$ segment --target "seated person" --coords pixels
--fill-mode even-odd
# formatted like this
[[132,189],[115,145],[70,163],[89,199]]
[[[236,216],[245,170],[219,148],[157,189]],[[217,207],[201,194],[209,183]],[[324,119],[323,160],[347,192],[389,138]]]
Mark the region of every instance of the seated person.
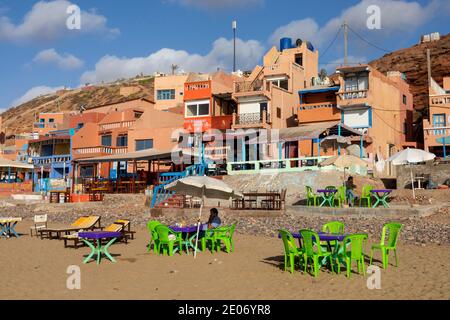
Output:
[[353,177],[351,175],[345,183],[346,191],[346,197],[348,200],[350,206],[354,205],[354,202],[356,197],[354,191],[353,191],[356,187],[356,186],[353,181]]
[[210,211],[210,216],[207,223],[203,225],[203,230],[205,231],[209,229],[213,229],[219,227],[221,224],[221,218],[220,220],[218,209],[214,208],[213,207]]

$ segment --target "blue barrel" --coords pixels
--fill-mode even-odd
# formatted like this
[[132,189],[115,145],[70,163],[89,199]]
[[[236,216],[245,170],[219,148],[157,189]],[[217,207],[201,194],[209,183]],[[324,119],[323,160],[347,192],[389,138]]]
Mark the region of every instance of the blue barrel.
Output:
[[310,51],[314,51],[314,47],[310,41],[307,41],[307,47]]
[[281,52],[285,50],[285,49],[289,49],[292,48],[292,39],[290,38],[282,38],[280,41],[280,50]]

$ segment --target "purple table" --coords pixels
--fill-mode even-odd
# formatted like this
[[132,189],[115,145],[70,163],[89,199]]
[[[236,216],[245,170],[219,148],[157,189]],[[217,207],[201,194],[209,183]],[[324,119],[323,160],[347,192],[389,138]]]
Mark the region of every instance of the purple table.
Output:
[[[111,261],[115,263],[116,261],[110,254],[108,251],[109,246],[111,246],[118,238],[122,236],[122,233],[118,232],[94,231],[92,232],[81,232],[77,235],[82,241],[90,247],[92,251],[88,256],[83,262],[85,264],[92,259],[92,257],[97,253],[97,265],[101,264],[100,263],[102,254],[103,254]],[[102,239],[112,239],[104,246],[102,246]],[[96,247],[87,239],[94,240],[96,243]]]
[[389,208],[389,205],[387,201],[388,196],[392,193],[392,190],[386,189],[375,189],[371,190],[372,195],[375,197],[376,201],[372,208],[377,208],[380,203],[386,208]]
[[338,190],[330,189],[320,189],[316,191],[321,194],[323,200],[321,204],[320,203],[320,207],[322,207],[324,206],[327,201],[330,207],[334,207],[334,198],[335,192],[336,194]]
[[[194,225],[192,226],[187,226],[183,227],[171,226],[170,228],[174,231],[183,233],[184,235],[183,246],[184,244],[187,251],[191,248],[198,251],[198,246],[196,250],[196,246],[194,240],[196,239],[197,231],[198,226]],[[200,231],[204,230],[204,228],[206,224],[202,224],[201,226],[200,224]]]

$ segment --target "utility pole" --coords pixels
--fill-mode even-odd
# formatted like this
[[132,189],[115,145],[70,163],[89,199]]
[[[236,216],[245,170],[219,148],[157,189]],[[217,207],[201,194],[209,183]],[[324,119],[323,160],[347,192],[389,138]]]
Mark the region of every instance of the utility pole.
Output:
[[233,72],[236,72],[236,36],[237,22],[235,19],[232,23],[233,35]]
[[431,78],[432,80],[431,73],[431,63],[430,50],[428,47],[427,52],[427,62],[428,78],[428,86],[431,87]]
[[344,30],[344,66],[347,66],[348,64],[348,27],[347,20],[344,20],[343,26]]

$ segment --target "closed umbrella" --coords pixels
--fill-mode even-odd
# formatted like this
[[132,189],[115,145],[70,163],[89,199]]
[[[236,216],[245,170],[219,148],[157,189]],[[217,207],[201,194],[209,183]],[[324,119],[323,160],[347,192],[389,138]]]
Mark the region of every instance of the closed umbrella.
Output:
[[205,176],[190,176],[173,182],[165,186],[165,189],[179,194],[200,197],[202,200],[199,215],[195,248],[194,257],[196,257],[197,251],[199,231],[200,231],[200,224],[205,198],[222,199],[227,200],[231,198],[243,198],[242,194],[236,191],[223,181]]
[[414,200],[416,199],[415,194],[414,180],[413,175],[412,168],[411,164],[425,162],[433,160],[436,158],[435,154],[427,152],[423,150],[411,148],[406,149],[401,151],[390,157],[387,161],[392,162],[393,165],[409,165],[410,167],[411,180]]

